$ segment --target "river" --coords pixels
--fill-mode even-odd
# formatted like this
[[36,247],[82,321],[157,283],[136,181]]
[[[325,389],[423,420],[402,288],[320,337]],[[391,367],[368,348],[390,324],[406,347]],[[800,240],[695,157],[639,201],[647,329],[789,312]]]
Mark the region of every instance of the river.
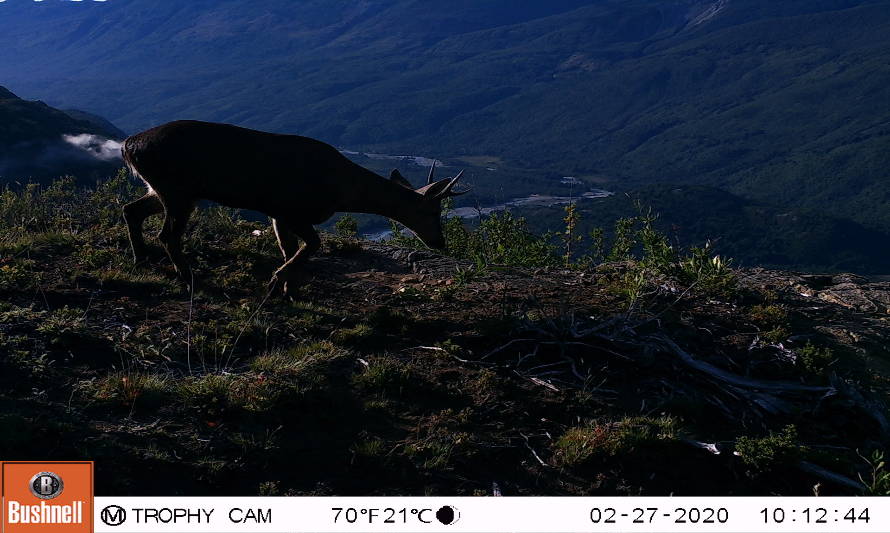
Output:
[[[566,196],[560,196],[537,194],[512,199],[500,204],[480,207],[460,207],[451,210],[449,214],[465,219],[471,219],[512,208],[533,207],[546,207],[562,205],[567,205],[576,201],[609,197],[615,193],[601,189],[591,189],[578,195]],[[342,153],[348,156],[363,156],[377,160],[385,160],[402,161],[423,167],[429,167],[435,163],[437,167],[445,165],[439,160],[422,156],[403,155],[399,156],[352,151],[341,149]],[[389,230],[363,234],[366,239],[374,241],[382,241],[391,238],[393,233]],[[572,176],[561,177],[561,183],[572,187],[583,186],[584,182]]]

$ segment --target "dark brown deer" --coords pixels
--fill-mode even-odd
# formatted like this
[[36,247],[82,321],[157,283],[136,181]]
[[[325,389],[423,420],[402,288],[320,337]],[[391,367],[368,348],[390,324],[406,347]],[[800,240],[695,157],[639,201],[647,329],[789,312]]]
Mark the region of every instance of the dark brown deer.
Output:
[[191,283],[191,271],[182,252],[182,238],[188,220],[197,201],[204,199],[231,207],[254,210],[269,215],[285,262],[274,274],[271,283],[281,283],[285,293],[294,286],[298,269],[320,246],[320,239],[313,225],[323,223],[336,212],[360,212],[386,216],[408,227],[428,246],[441,249],[445,244],[440,221],[442,199],[459,194],[452,190],[462,175],[433,182],[435,164],[431,169],[427,185],[415,190],[396,170],[386,179],[352,162],[333,147],[320,141],[300,136],[272,134],[229,125],[194,121],[175,121],[132,136],[122,144],[123,158],[130,170],[148,185],[147,194],[123,208],[135,261],[141,263],[147,256],[142,230],[144,220],[151,215],[164,213],[165,218],[159,238],[179,275],[186,283]]

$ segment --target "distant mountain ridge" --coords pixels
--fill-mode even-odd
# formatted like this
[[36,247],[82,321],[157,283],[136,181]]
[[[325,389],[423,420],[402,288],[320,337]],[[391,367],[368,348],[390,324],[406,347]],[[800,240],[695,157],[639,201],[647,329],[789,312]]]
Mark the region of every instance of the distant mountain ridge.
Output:
[[63,175],[74,175],[85,181],[94,178],[105,178],[121,164],[107,154],[98,153],[94,151],[105,143],[121,139],[124,133],[105,119],[88,113],[76,111],[66,112],[53,108],[42,102],[24,100],[0,85],[0,184],[11,181],[47,181]]
[[0,46],[12,52],[0,58],[0,77],[23,93],[58,105],[96,111],[131,132],[175,118],[196,118],[309,135],[340,146],[389,153],[424,153],[439,156],[483,155],[501,157],[519,166],[610,178],[613,188],[661,181],[694,183],[720,187],[759,201],[819,209],[882,231],[890,231],[890,150],[890,1],[878,0],[556,0],[548,2],[504,0],[433,3],[416,0],[288,0],[163,2],[131,0],[124,2],[0,6]]
[[108,120],[98,115],[77,109],[64,109],[63,112],[69,116],[77,120],[89,123],[94,128],[106,136],[113,139],[123,139],[127,137],[127,134]]

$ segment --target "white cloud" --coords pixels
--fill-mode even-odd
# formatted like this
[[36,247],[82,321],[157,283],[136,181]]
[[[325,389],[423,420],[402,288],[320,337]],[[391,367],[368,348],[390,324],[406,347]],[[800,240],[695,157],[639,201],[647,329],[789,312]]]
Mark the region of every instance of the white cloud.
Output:
[[71,135],[67,134],[62,136],[65,142],[85,151],[97,159],[105,161],[109,161],[117,159],[121,159],[121,143],[101,136],[90,134],[85,134]]

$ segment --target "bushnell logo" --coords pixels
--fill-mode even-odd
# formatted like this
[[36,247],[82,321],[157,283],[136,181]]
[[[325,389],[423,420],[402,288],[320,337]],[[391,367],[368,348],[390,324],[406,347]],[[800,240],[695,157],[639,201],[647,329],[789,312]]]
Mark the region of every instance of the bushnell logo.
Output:
[[31,478],[29,486],[31,492],[35,497],[46,500],[58,497],[63,492],[64,484],[60,476],[52,472],[40,472]]
[[4,533],[86,533],[92,531],[93,507],[93,462],[0,462],[2,473],[2,516],[0,530]]

